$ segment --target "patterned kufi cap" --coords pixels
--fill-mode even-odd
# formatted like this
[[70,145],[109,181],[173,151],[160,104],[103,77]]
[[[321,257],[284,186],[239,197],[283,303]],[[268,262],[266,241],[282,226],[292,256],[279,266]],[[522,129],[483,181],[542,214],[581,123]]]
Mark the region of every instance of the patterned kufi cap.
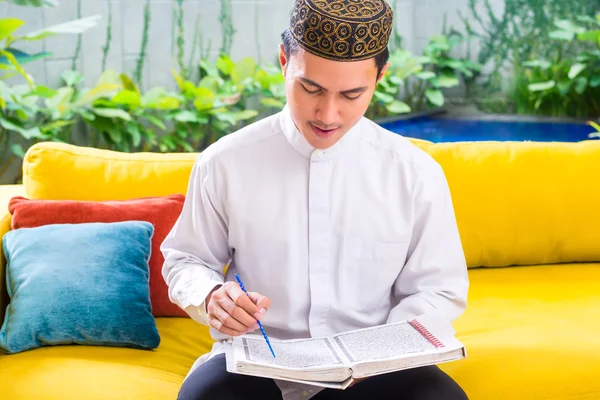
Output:
[[299,45],[308,52],[327,59],[338,61],[357,61],[371,58],[382,52],[387,47],[393,28],[393,13],[389,5],[383,0],[296,0],[290,23],[290,29],[291,33]]

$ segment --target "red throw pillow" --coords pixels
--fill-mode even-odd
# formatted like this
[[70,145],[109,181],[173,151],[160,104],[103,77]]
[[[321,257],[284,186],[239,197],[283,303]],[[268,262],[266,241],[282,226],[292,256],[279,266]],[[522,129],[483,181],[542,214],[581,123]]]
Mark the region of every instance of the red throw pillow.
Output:
[[9,203],[9,211],[12,215],[12,229],[29,228],[51,224],[103,222],[117,222],[131,220],[149,221],[154,227],[154,234],[152,238],[151,257],[149,261],[150,291],[150,298],[152,306],[152,312],[155,317],[188,317],[187,313],[169,300],[168,295],[168,288],[161,274],[164,258],[159,247],[172,228],[181,212],[185,199],[185,195],[172,195],[160,197],[151,197],[128,200],[95,202],[91,201],[59,200],[41,200],[29,199],[18,196],[11,199]]

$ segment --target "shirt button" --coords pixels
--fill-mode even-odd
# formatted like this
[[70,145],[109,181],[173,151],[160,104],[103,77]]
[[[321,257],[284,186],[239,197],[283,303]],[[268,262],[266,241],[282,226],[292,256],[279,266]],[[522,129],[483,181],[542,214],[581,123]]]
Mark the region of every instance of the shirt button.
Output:
[[316,150],[314,153],[315,157],[318,159],[324,158],[323,157],[323,151],[321,150]]

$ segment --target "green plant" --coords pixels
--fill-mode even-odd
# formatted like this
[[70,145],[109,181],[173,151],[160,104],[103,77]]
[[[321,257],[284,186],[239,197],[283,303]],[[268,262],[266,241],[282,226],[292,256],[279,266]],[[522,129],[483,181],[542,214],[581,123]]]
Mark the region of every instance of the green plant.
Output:
[[[52,7],[58,6],[58,1],[54,0],[9,0],[7,1],[11,3],[22,6],[30,6],[37,7],[50,6],[54,6]],[[7,0],[0,0],[0,2],[6,2]]]
[[150,0],[146,0],[144,11],[142,39],[140,53],[136,62],[136,66],[134,74],[134,79],[137,84],[141,86],[142,85],[143,71],[143,67],[146,56],[147,49],[151,15]]
[[503,85],[506,80],[503,73],[504,68],[512,66],[519,60],[531,60],[554,51],[558,43],[553,40],[550,34],[554,29],[553,25],[548,22],[560,19],[574,20],[578,15],[594,15],[598,10],[598,0],[581,0],[575,1],[553,0],[542,1],[522,0],[504,0],[504,6],[499,13],[494,8],[490,0],[468,0],[470,14],[468,18],[459,11],[458,12],[468,34],[480,41],[480,50],[478,54],[478,62],[483,65],[491,64],[491,71],[484,85],[487,91],[493,93],[504,89]]
[[460,82],[459,78],[461,74],[465,76],[473,76],[474,72],[481,69],[480,65],[471,61],[458,59],[450,56],[451,49],[461,42],[462,38],[457,36],[448,37],[443,35],[439,35],[431,37],[421,56],[416,56],[410,51],[399,49],[394,50],[390,57],[390,67],[384,78],[379,83],[374,94],[367,116],[371,118],[379,118],[391,115],[423,110],[434,107],[442,107],[445,103],[443,89],[458,86]]
[[[52,55],[48,52],[42,52],[34,54],[29,54],[14,47],[17,42],[24,41],[35,41],[59,34],[81,34],[98,23],[99,16],[92,16],[49,27],[25,34],[19,35],[15,34],[25,23],[23,20],[15,18],[8,18],[0,19],[0,41],[3,42],[0,46],[0,70],[7,71],[0,79],[5,80],[11,77],[18,75],[22,76],[32,88],[36,86],[33,78],[23,67],[23,65]],[[0,96],[0,108],[4,108],[5,101]]]
[[[600,13],[595,19],[588,17],[577,17],[578,23],[568,20],[557,20],[554,24],[557,29],[549,33],[550,38],[557,42],[557,51],[536,59],[518,64],[515,70],[516,79],[512,96],[518,113],[525,114],[535,114],[556,116],[595,117],[600,116]],[[578,49],[572,57],[573,49]]]
[[[173,71],[180,93],[182,107],[165,115],[166,120],[171,122],[175,125],[170,133],[161,138],[159,146],[161,151],[175,151],[181,149],[188,151],[201,150],[240,126],[240,123],[250,121],[261,113],[249,106],[250,99],[260,91],[276,90],[276,82],[266,69],[260,68],[252,58],[247,57],[235,62],[223,54],[218,59],[214,65],[205,60],[200,61],[201,74],[199,83],[195,84],[191,81],[183,78],[177,71]],[[270,103],[271,106],[280,104]]]

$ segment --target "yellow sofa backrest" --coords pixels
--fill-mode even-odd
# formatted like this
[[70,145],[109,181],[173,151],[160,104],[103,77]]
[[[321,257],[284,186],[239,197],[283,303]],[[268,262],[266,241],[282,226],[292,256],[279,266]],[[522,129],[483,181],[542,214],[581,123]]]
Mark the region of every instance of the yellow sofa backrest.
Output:
[[[441,164],[446,173],[452,194],[459,228],[469,267],[485,267],[576,262],[599,262],[600,256],[600,140],[575,143],[487,142],[433,144],[416,140],[416,144],[427,152]],[[191,169],[197,154],[160,154],[148,153],[128,154],[56,143],[42,143],[29,148],[23,165],[26,194],[29,198],[51,199],[102,200],[185,193]]]

